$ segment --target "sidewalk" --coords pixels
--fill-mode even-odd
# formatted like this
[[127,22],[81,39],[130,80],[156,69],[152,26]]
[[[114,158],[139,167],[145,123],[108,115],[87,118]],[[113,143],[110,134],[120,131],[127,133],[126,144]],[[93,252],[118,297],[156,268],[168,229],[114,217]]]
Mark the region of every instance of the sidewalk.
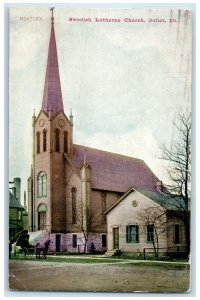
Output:
[[190,265],[190,262],[180,261],[175,260],[171,261],[155,260],[147,260],[139,259],[141,260],[121,258],[110,257],[103,255],[78,255],[68,254],[66,255],[48,255],[48,257],[60,258],[67,259],[86,259],[84,260],[91,259],[97,260],[100,259],[104,259],[109,261],[109,263],[111,263],[110,260],[112,260],[114,264],[115,261],[119,263],[119,262],[124,263],[154,263],[173,264],[179,264]]

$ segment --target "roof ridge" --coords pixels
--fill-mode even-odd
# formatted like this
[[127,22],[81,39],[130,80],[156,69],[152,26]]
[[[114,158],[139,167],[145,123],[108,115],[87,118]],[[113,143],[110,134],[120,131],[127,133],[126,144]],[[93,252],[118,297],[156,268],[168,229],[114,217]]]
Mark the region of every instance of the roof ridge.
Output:
[[87,146],[82,145],[74,144],[74,146],[83,147],[81,148],[86,148],[94,150],[99,151],[106,153],[111,154],[118,156],[124,157],[127,158],[134,160],[137,160],[142,162],[146,164],[143,159],[138,158],[131,156],[130,156],[123,154],[113,152],[105,150],[95,148]]

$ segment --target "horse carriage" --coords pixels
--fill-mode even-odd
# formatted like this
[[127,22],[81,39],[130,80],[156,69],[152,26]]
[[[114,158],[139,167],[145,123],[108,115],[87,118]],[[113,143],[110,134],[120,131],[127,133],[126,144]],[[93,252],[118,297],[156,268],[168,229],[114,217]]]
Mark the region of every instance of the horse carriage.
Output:
[[28,253],[34,253],[34,248],[33,246],[29,244],[29,235],[27,230],[23,230],[19,232],[14,236],[10,239],[9,244],[9,257],[11,257],[11,255],[16,256],[20,254],[24,254],[25,257]]
[[29,239],[30,235],[29,235],[27,230],[23,230],[20,232],[15,236],[13,238],[9,243],[9,258],[11,258],[11,255],[16,257],[17,256],[21,254],[24,254],[25,257],[28,254],[35,254],[38,259],[42,258],[46,259],[47,253],[49,249],[50,241],[50,240],[48,237],[42,244],[41,242],[37,242],[35,245],[33,241],[30,241],[29,243]]

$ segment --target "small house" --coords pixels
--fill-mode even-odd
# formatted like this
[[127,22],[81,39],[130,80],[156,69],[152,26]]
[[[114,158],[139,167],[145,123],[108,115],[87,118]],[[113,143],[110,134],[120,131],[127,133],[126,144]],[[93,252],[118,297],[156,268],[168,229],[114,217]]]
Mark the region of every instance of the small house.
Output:
[[168,193],[160,191],[150,191],[138,190],[131,188],[113,205],[105,212],[107,219],[107,223],[108,253],[113,252],[119,249],[124,252],[142,253],[146,251],[146,253],[154,253],[157,255],[162,252],[166,253],[179,251],[184,252],[186,249],[186,237],[184,221],[179,213],[177,198],[172,196]]

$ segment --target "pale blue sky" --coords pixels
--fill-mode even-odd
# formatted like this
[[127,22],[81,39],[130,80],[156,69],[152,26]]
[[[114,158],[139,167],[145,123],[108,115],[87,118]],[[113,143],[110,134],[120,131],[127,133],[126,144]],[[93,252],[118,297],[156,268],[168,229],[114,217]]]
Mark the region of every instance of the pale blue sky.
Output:
[[[164,171],[162,162],[155,157],[159,155],[159,149],[161,144],[171,145],[173,132],[172,122],[175,114],[189,106],[191,99],[191,22],[189,14],[184,12],[165,10],[88,10],[63,9],[56,8],[54,15],[61,83],[65,112],[68,116],[71,107],[74,115],[74,142],[79,144],[124,154],[144,159],[158,177],[164,180],[166,175]],[[26,185],[26,180],[30,173],[32,141],[31,136],[31,118],[35,107],[37,115],[41,108],[44,84],[50,28],[50,13],[48,8],[35,8],[19,7],[10,11],[10,92],[9,106],[10,118],[10,179],[21,176],[24,189]],[[68,17],[115,18],[120,18],[121,23],[79,22],[69,22]],[[123,23],[124,18],[141,18],[145,19],[146,23]],[[41,17],[43,21],[20,21],[20,17]],[[167,23],[149,23],[148,18],[165,18]],[[168,22],[169,18],[175,18],[178,22],[172,23]]]

